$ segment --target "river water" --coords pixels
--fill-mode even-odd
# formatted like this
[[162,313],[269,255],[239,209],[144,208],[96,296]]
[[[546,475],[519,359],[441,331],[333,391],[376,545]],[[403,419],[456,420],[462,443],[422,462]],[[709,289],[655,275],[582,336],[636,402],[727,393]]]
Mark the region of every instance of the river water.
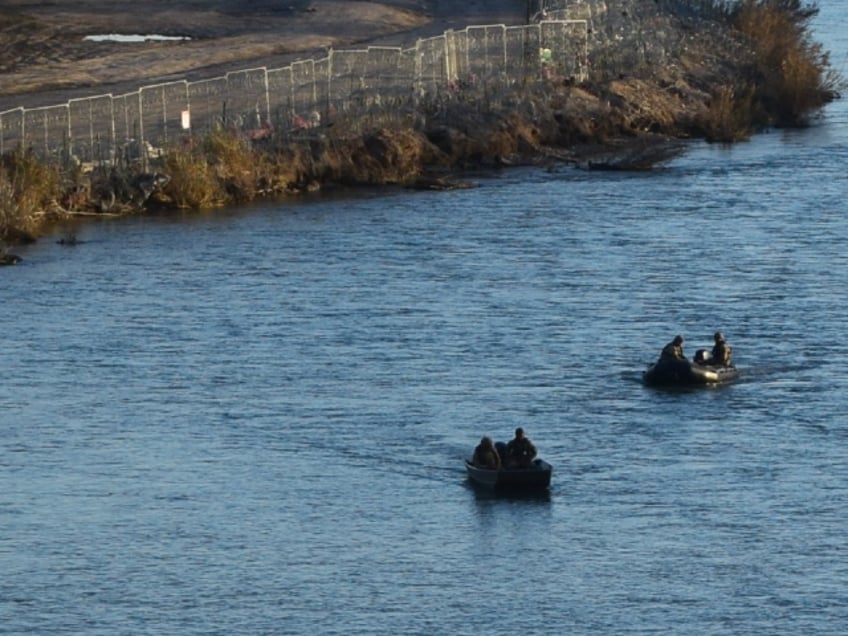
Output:
[[[68,248],[48,239],[22,251],[23,264],[2,270],[4,377],[0,393],[0,634],[844,634],[848,620],[848,440],[845,323],[848,281],[848,106],[841,100],[811,129],[768,132],[732,148],[699,144],[663,169],[640,174],[518,169],[480,178],[476,189],[441,193],[367,193],[168,217],[103,220],[78,229],[82,244]],[[461,462],[483,433],[505,440],[519,424],[556,468],[549,497],[495,500],[467,484]],[[739,383],[716,390],[669,392],[644,388],[639,374],[676,332],[685,335],[687,354],[708,345],[716,328],[725,331],[743,374]],[[824,2],[816,33],[845,72],[848,24],[842,1]]]

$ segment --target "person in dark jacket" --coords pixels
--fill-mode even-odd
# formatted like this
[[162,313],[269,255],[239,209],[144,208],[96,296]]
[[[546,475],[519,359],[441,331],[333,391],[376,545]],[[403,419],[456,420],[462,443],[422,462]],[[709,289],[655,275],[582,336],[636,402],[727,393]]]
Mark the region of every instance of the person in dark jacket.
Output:
[[532,442],[524,435],[524,430],[520,427],[515,429],[515,436],[507,445],[506,453],[507,457],[506,468],[526,468],[531,464],[537,453],[536,449]]
[[665,345],[661,352],[660,357],[661,360],[668,359],[672,359],[687,360],[683,352],[683,344],[684,340],[681,335],[677,335],[672,341]]
[[722,332],[716,332],[714,335],[715,344],[712,350],[710,364],[716,366],[721,366],[726,367],[731,366],[732,352],[732,348],[726,341]]
[[500,456],[495,448],[491,438],[484,436],[476,447],[473,454],[472,463],[477,467],[497,470],[501,468],[501,463]]

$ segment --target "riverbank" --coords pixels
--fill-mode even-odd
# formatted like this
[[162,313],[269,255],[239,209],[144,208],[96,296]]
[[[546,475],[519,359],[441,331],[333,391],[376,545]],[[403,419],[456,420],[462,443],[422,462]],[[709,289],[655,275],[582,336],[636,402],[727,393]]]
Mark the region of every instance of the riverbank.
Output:
[[[475,97],[421,100],[414,111],[364,129],[360,122],[338,118],[331,127],[310,128],[297,135],[250,137],[225,129],[172,148],[146,173],[130,167],[101,166],[89,173],[43,164],[23,148],[4,157],[0,180],[0,235],[8,244],[36,237],[42,224],[72,215],[129,213],[150,208],[198,208],[313,190],[335,184],[397,184],[415,187],[451,187],[450,175],[465,169],[545,162],[567,162],[595,169],[646,169],[680,152],[682,139],[701,138],[716,141],[739,141],[762,126],[801,126],[837,93],[838,79],[830,68],[826,53],[811,39],[807,25],[812,14],[790,2],[742,3],[729,10],[718,4],[694,15],[680,11],[681,6],[661,4],[638,8],[622,3],[577,3],[573,17],[588,17],[592,35],[589,42],[590,73],[586,82],[562,77],[534,77],[506,98],[482,107]],[[487,16],[447,13],[445,3],[433,2],[423,11],[396,5],[390,16],[406,16],[385,31],[406,38],[443,25],[448,19],[478,22]],[[526,8],[525,3],[497,2],[485,6],[504,10],[503,17]],[[285,19],[296,22],[319,2],[289,9]],[[349,26],[340,30],[350,38],[364,34]],[[337,8],[362,4],[341,2]],[[415,27],[401,33],[399,25]],[[661,58],[662,65],[647,62]]]

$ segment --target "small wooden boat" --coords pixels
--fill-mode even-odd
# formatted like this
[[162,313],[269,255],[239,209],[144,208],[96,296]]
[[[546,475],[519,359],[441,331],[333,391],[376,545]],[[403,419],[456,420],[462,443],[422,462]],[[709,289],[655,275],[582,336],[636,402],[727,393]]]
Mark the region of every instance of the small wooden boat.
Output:
[[469,480],[476,485],[489,489],[499,491],[541,491],[549,488],[552,474],[552,466],[547,462],[537,457],[528,468],[504,468],[497,470],[478,467],[469,460],[464,460]]
[[643,382],[650,386],[681,387],[691,387],[717,385],[731,382],[739,376],[739,370],[734,366],[722,367],[699,363],[687,360],[671,359],[661,359],[649,367],[643,374]]

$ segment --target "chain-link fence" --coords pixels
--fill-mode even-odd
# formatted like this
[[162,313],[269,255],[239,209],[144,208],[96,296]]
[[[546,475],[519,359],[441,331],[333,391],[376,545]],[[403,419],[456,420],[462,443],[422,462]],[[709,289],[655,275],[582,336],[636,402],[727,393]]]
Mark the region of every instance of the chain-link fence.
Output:
[[732,56],[739,48],[740,42],[733,38],[726,27],[734,4],[731,0],[532,0],[528,5],[531,20],[584,20],[587,28],[589,59],[593,79],[598,80],[623,73],[629,74],[647,72],[666,66],[674,66],[686,53],[694,36],[712,39],[714,48]]
[[332,51],[324,59],[306,59],[275,70],[262,67],[232,72],[220,77],[191,82],[178,81],[146,86],[122,96],[108,94],[73,100],[61,105],[29,109],[19,108],[0,113],[0,155],[20,147],[31,149],[45,160],[72,161],[85,165],[121,161],[144,161],[190,137],[222,126],[255,139],[272,135],[283,136],[331,124],[341,118],[355,133],[357,120],[366,125],[381,117],[395,118],[404,113],[413,113],[422,101],[459,94],[469,100],[479,100],[481,109],[491,105],[530,82],[565,79],[584,80],[588,75],[587,20],[551,20],[520,26],[491,25],[475,26],[417,42],[411,49],[372,46],[362,50]]

